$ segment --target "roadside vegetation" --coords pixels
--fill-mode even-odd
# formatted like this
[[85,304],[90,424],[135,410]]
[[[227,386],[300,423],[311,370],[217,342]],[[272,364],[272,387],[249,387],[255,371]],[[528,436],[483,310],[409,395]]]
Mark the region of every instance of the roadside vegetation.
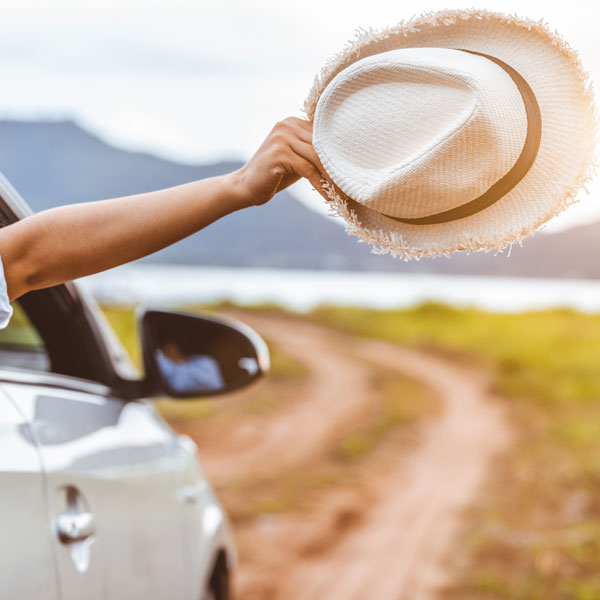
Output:
[[471,309],[456,309],[436,304],[425,304],[409,310],[385,311],[323,307],[310,314],[314,321],[362,336],[367,336],[448,355],[488,373],[492,388],[506,407],[514,426],[516,442],[509,454],[500,458],[479,504],[467,517],[461,545],[455,552],[458,580],[443,594],[447,599],[591,600],[600,598],[600,315],[583,314],[568,310],[551,310],[518,314],[490,314]]

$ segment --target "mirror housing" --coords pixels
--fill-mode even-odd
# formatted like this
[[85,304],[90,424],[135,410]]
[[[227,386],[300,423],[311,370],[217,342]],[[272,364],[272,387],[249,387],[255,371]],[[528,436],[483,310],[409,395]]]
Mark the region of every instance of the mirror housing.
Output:
[[146,310],[141,317],[141,340],[148,395],[165,395],[175,398],[194,398],[224,394],[246,386],[260,377],[270,369],[269,353],[266,343],[253,329],[236,320],[157,310]]

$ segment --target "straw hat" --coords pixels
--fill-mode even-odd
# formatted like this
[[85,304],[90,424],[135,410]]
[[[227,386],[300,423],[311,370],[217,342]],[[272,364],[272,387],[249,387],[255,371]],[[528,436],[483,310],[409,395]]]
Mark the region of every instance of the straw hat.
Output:
[[407,259],[449,255],[456,251],[500,250],[524,238],[575,201],[576,192],[591,178],[597,125],[591,86],[574,50],[545,24],[492,12],[473,10],[452,10],[424,15],[380,31],[365,31],[325,65],[304,104],[307,117],[313,120],[313,144],[328,177],[322,184],[334,212],[346,220],[346,231],[373,245],[376,253],[387,253]]

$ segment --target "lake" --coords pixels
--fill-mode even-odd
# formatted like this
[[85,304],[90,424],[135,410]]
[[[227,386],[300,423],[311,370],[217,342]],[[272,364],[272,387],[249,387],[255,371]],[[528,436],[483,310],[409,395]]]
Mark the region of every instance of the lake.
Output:
[[103,303],[169,305],[229,300],[242,304],[271,302],[299,311],[306,311],[319,304],[354,305],[376,308],[406,307],[427,301],[436,301],[458,306],[472,306],[494,312],[516,312],[562,306],[589,312],[600,312],[600,281],[592,280],[516,278],[350,272],[200,267],[158,265],[127,265],[79,280],[80,284]]

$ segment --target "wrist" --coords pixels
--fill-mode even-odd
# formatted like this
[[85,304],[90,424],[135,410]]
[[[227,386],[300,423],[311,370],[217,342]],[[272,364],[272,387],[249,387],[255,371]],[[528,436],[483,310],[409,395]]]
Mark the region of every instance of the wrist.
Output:
[[224,176],[226,179],[226,188],[228,192],[228,196],[232,209],[232,211],[250,207],[254,205],[251,200],[248,190],[245,174],[245,167],[241,167],[241,168]]

